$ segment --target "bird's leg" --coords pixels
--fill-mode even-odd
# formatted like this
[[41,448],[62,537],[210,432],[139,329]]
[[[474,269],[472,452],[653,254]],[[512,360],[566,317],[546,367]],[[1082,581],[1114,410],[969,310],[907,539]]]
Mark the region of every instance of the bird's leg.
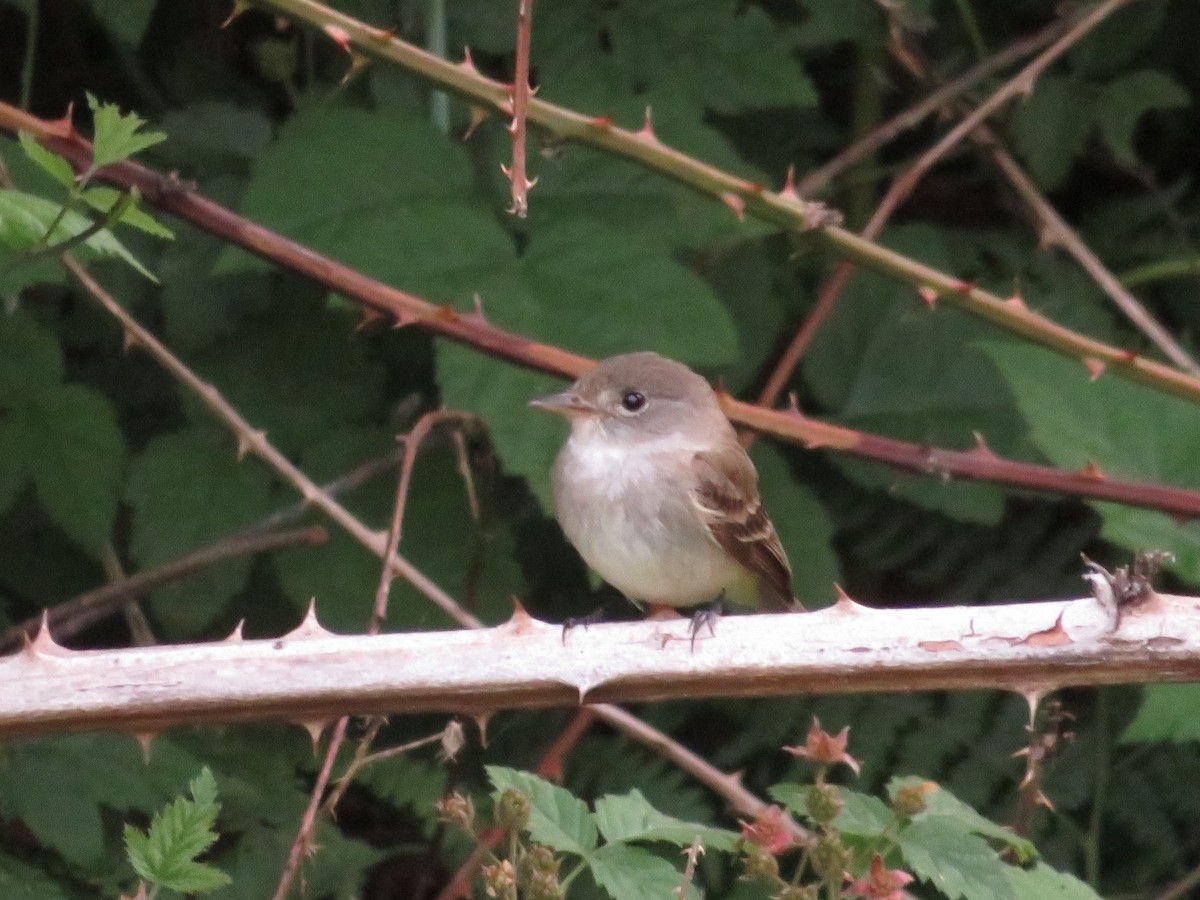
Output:
[[588,626],[604,621],[608,617],[607,604],[603,604],[592,612],[583,616],[577,617],[570,617],[564,620],[562,627],[562,641],[564,645],[569,631],[578,626],[582,626],[586,630]]
[[698,608],[693,615],[689,629],[691,641],[691,647],[693,652],[698,634],[707,626],[711,636],[715,637],[715,625],[724,611],[725,592],[723,590],[720,595],[709,605]]

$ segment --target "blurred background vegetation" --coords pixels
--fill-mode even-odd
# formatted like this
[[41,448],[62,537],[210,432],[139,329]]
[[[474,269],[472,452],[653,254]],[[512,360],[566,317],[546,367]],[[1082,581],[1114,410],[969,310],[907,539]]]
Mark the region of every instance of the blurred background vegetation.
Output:
[[[739,396],[753,398],[835,262],[807,237],[781,234],[618,157],[532,139],[530,217],[509,217],[506,126],[384,64],[354,70],[334,42],[261,10],[230,16],[225,0],[0,0],[0,99],[90,128],[85,92],[137,112],[168,137],[141,157],[256,220],[399,288],[467,312],[478,293],[492,322],[591,357],[648,348],[686,361]],[[326,482],[386,453],[422,412],[443,405],[483,417],[468,443],[481,509],[473,519],[449,440],[434,444],[417,466],[401,552],[487,622],[507,618],[514,594],[539,618],[557,621],[617,599],[591,579],[548,512],[548,471],[564,427],[524,406],[553,381],[411,328],[364,327],[354,306],[174,220],[174,240],[119,233],[158,284],[117,261],[96,261],[96,277],[310,475]],[[143,354],[122,352],[120,331],[52,266],[10,266],[0,262],[0,617],[10,624],[116,576],[156,566],[258,522],[296,499],[264,466],[236,460],[234,441]],[[533,76],[542,98],[635,128],[649,105],[661,140],[737,175],[778,188],[789,165],[802,175],[925,94],[888,54],[894,25],[944,79],[1054,20],[1050,3],[916,0],[891,9],[863,0],[610,0],[600,3],[541,2],[534,13]],[[1005,456],[1197,488],[1200,419],[1190,405],[1085,370],[941,305],[932,314],[906,283],[858,272],[789,385],[808,414],[907,440],[968,449],[976,431]],[[759,440],[753,454],[807,605],[831,602],[834,582],[872,606],[990,602],[1081,595],[1079,551],[1111,566],[1148,547],[1175,551],[1167,586],[1191,592],[1200,577],[1200,530],[1157,513],[894,473],[875,465]],[[1131,2],[1087,37],[994,122],[1005,143],[1083,238],[1190,350],[1197,330],[1198,5]],[[120,848],[120,821],[141,821],[208,764],[224,802],[216,855],[234,880],[214,897],[264,897],[273,888],[313,778],[315,756],[299,728],[263,726],[172,732],[156,741],[150,766],[127,736],[88,736],[5,743],[0,768],[0,892],[6,897],[110,896],[133,880]],[[1189,689],[1066,691],[1075,737],[1054,762],[1031,835],[1052,863],[1086,877],[1110,896],[1149,897],[1200,863],[1200,757]],[[1008,693],[660,703],[638,712],[760,792],[795,766],[778,748],[800,738],[814,712],[832,730],[849,725],[865,792],[902,773],[934,778],[999,822],[1012,818],[1022,766],[1009,755],[1026,744],[1024,701]],[[986,160],[966,144],[929,175],[884,236],[883,243],[1105,341],[1154,354],[1075,264],[1048,246]],[[478,787],[484,761],[531,768],[570,712],[497,715],[488,740],[451,766],[405,756],[368,770],[319,837],[320,859],[307,873],[307,896],[431,897],[464,850],[434,824],[432,802],[450,786]],[[324,624],[340,632],[365,628],[378,576],[378,561],[332,528],[329,543],[227,562],[149,596],[144,612],[158,641],[211,640],[245,619],[247,636],[275,635],[294,625],[313,596]],[[514,2],[347,0],[335,6],[417,43],[469,48],[485,75],[511,77]],[[637,787],[662,811],[729,825],[720,802],[663,761],[598,728],[567,759],[566,785],[585,797]],[[934,116],[838,178],[823,197],[860,228],[888,182],[948,127]],[[450,624],[413,590],[397,582],[386,628],[434,630]],[[383,476],[346,496],[356,513],[383,528],[395,483]],[[0,156],[18,188],[55,197],[46,177],[5,137]],[[128,644],[127,621],[113,617],[75,639],[78,647]],[[713,863],[707,896],[756,896]],[[394,721],[386,734],[396,741],[440,727],[435,719]],[[970,94],[984,99],[1012,69]]]

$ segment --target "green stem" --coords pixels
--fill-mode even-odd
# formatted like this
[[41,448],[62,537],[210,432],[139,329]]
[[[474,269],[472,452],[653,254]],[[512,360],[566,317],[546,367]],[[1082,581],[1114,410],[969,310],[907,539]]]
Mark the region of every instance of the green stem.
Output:
[[[447,39],[447,20],[445,0],[429,0],[426,45],[428,51],[441,58],[446,58],[448,50]],[[449,134],[450,128],[449,97],[443,90],[433,90],[430,99],[430,114],[432,122],[444,134]]]
[[1102,688],[1097,691],[1095,728],[1097,736],[1097,744],[1095,756],[1095,775],[1091,810],[1085,841],[1085,866],[1087,883],[1099,893],[1099,883],[1101,852],[1101,835],[1111,759],[1111,739],[1109,723],[1109,709],[1108,692]]
[[21,75],[19,105],[21,109],[28,111],[30,106],[36,55],[36,46],[39,28],[39,3],[35,0],[29,4],[26,33],[26,46]]
[[970,41],[977,59],[982,60],[988,56],[988,50],[976,16],[970,4],[970,0],[954,0],[960,19]]

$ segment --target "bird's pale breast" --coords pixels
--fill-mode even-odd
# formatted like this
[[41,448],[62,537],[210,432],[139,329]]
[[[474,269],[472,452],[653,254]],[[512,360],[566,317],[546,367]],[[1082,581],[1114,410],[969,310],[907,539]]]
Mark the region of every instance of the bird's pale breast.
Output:
[[608,582],[633,600],[679,606],[688,606],[712,601],[745,578],[747,572],[719,547],[706,530],[690,497],[691,457],[699,448],[683,444],[676,438],[618,447],[601,439],[580,440],[573,436],[565,445],[556,462],[555,493],[557,513],[565,533],[587,563]]

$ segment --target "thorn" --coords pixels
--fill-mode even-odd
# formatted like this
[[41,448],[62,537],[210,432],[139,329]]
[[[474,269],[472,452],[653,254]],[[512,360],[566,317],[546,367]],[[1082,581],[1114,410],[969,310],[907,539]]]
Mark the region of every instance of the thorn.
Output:
[[803,414],[799,406],[797,393],[794,391],[790,391],[787,396],[788,404],[786,412],[789,414],[802,417]]
[[967,295],[977,288],[976,282],[961,280],[956,280],[952,286],[952,288],[955,292],[963,295]]
[[475,292],[473,295],[473,301],[474,315],[479,321],[487,322],[483,307],[483,302],[479,292]]
[[227,27],[236,19],[245,12],[250,9],[250,4],[241,0],[235,0],[230,13],[220,26],[223,29]]
[[647,106],[645,112],[644,124],[634,135],[653,143],[660,143],[653,129],[651,107]]
[[442,321],[456,323],[460,321],[461,317],[459,313],[452,307],[448,305],[439,305],[435,311],[434,316]]
[[1097,464],[1093,461],[1089,461],[1085,466],[1075,473],[1082,477],[1098,481],[1103,481],[1107,480],[1107,476]]
[[319,749],[320,740],[323,732],[328,725],[328,721],[311,720],[307,721],[303,720],[295,720],[295,723],[302,728],[309,734],[312,746],[314,757]]
[[858,614],[869,610],[869,608],[857,602],[846,593],[840,584],[835,583],[834,587],[837,594],[837,599],[832,609],[843,614]]
[[239,434],[237,442],[237,458],[239,462],[254,451],[254,446],[256,442],[265,442],[267,433],[263,430],[253,430],[249,435]]
[[1089,380],[1093,382],[1099,379],[1106,369],[1106,363],[1102,360],[1092,357],[1085,357],[1083,362],[1089,374]]
[[526,610],[516,595],[511,595],[511,601],[513,605],[513,614],[504,626],[514,634],[525,634],[533,631],[537,623]]
[[66,656],[72,652],[68,649],[57,643],[53,638],[49,627],[48,610],[43,610],[38,630],[31,640],[26,633],[22,653],[31,658],[47,656]]
[[731,209],[739,222],[744,220],[744,215],[745,203],[742,197],[732,192],[725,192],[720,195],[720,199]]
[[469,46],[464,45],[463,52],[463,61],[457,64],[459,68],[474,74],[478,74],[478,70],[473,61],[472,55]]
[[1027,310],[1028,308],[1023,299],[1019,294],[1015,293],[1005,300],[1005,304],[1021,310]]
[[69,102],[66,109],[65,115],[59,119],[46,121],[45,125],[48,133],[53,136],[65,139],[75,138],[76,134],[73,124],[73,102]]
[[245,620],[243,617],[236,625],[230,634],[225,638],[223,642],[234,643],[239,643],[244,641],[243,631]]
[[381,44],[388,43],[397,37],[397,31],[393,28],[382,28],[374,30],[373,36],[374,40]]
[[1123,364],[1132,365],[1138,359],[1140,355],[1138,352],[1131,350],[1124,350],[1119,352],[1118,361]]
[[764,193],[765,187],[761,182],[748,182],[745,189],[749,193],[760,195]]
[[392,326],[392,330],[400,329],[418,322],[418,317],[401,311],[394,314],[394,318]]
[[1067,634],[1062,624],[1065,608],[1059,614],[1054,624],[1049,628],[1028,635],[1022,642],[1025,646],[1036,647],[1055,647],[1074,643],[1073,639]]
[[360,306],[360,316],[359,320],[354,327],[354,331],[361,331],[365,330],[377,322],[381,321],[385,318],[383,314],[375,308],[363,305],[365,306]]
[[936,308],[936,302],[938,298],[938,293],[936,289],[927,285],[922,285],[918,290],[918,294],[922,301],[932,310]]
[[477,128],[491,116],[490,111],[483,107],[471,104],[468,126],[462,137],[464,141],[469,140]]
[[589,119],[587,123],[590,127],[606,130],[610,129],[613,124],[613,120],[612,116],[609,115],[605,116],[600,116]]
[[975,442],[975,446],[970,450],[965,453],[969,455],[990,460],[998,460],[997,455],[991,450],[983,436],[978,430],[972,432]]
[[149,765],[151,761],[151,756],[152,742],[157,734],[146,732],[141,732],[133,735],[140,748],[144,764]]
[[1029,689],[1020,692],[1026,702],[1029,713],[1029,722],[1028,727],[1032,728],[1035,723],[1037,710],[1040,704],[1041,699],[1045,696],[1045,691],[1041,689]]
[[290,640],[295,640],[313,638],[332,637],[333,633],[324,628],[318,621],[315,609],[315,598],[312,598],[307,611],[301,623],[294,629],[286,634],[284,638]]
[[324,25],[323,30],[337,46],[347,54],[351,54],[350,36],[346,29],[335,25]]
[[487,737],[487,729],[490,719],[491,713],[481,713],[472,717],[479,731],[480,735],[481,746],[487,748],[488,744]]
[[1054,812],[1054,806],[1047,796],[1039,789],[1034,797],[1035,803],[1043,806],[1049,811]]
[[778,195],[782,198],[792,200],[799,202],[800,198],[796,189],[795,170],[794,165],[789,165],[786,172],[785,183]]
[[344,86],[351,82],[357,75],[367,67],[370,61],[366,56],[356,53],[351,53],[351,64],[340,80],[339,85]]
[[143,343],[132,329],[127,328],[122,330],[122,349],[125,354],[131,350],[139,346]]
[[447,724],[442,734],[439,755],[440,759],[445,762],[454,761],[459,753],[466,743],[465,732],[460,721],[452,719]]

